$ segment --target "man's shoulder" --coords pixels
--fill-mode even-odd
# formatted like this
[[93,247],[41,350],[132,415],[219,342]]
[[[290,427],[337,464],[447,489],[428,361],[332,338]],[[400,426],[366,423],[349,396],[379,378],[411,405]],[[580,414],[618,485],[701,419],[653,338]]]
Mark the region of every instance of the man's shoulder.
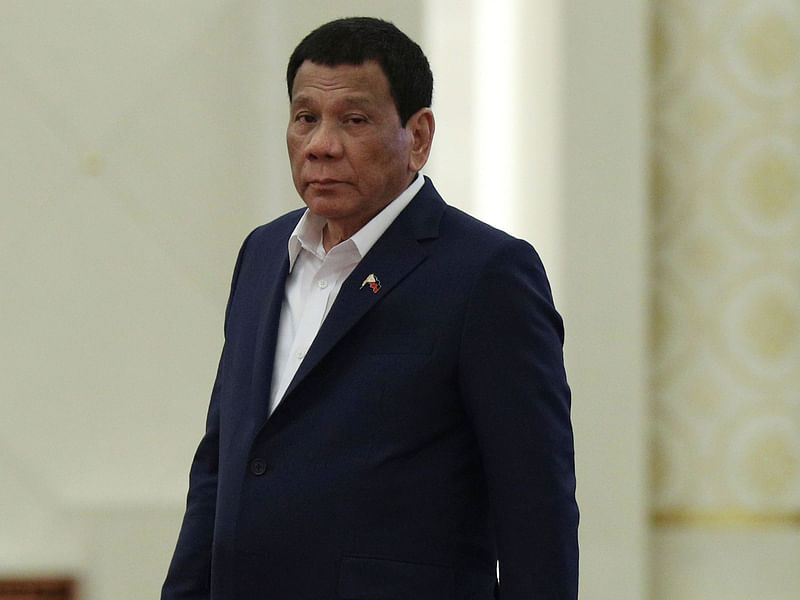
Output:
[[447,232],[451,231],[462,233],[466,235],[477,236],[483,240],[489,240],[506,241],[512,239],[513,236],[502,230],[485,222],[474,216],[458,208],[451,205],[447,205],[443,217],[442,224]]
[[250,235],[258,237],[263,236],[271,236],[288,230],[289,235],[306,210],[305,206],[284,214],[270,221],[255,228]]
[[294,228],[305,210],[305,208],[298,208],[257,227],[249,233],[245,241],[244,245],[249,246],[260,246],[274,244],[276,243],[285,245]]
[[258,226],[249,233],[241,245],[237,261],[236,272],[253,268],[259,269],[263,267],[266,261],[280,260],[287,255],[287,244],[290,235],[305,209],[301,208],[283,215],[265,224]]
[[510,253],[536,254],[535,249],[528,241],[515,237],[507,232],[485,222],[458,208],[448,205],[445,210],[440,223],[440,230],[441,240],[445,243],[450,243],[458,248],[459,255],[463,257],[472,256],[479,262],[490,259],[498,254]]
[[505,232],[446,202],[433,185],[432,181],[426,177],[426,184],[418,195],[419,202],[410,206],[411,210],[415,210],[415,206],[424,212],[427,218],[433,218],[436,222],[437,233],[445,239],[457,240],[459,243],[465,241],[473,241],[469,246],[474,247],[482,245],[508,244],[522,241]]

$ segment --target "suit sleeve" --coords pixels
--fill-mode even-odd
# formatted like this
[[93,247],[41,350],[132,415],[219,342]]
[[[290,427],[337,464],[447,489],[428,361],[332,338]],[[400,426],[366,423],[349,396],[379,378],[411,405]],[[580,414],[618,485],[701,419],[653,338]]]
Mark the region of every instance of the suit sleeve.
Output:
[[[161,600],[209,600],[212,550],[217,497],[217,482],[219,459],[219,404],[222,393],[224,375],[223,367],[225,348],[220,362],[211,396],[204,435],[195,453],[190,472],[186,508],[177,543],[162,590]],[[225,316],[225,331],[233,301],[240,268],[247,243],[246,239],[238,255]]]
[[462,394],[480,446],[491,505],[500,567],[500,600],[567,600],[577,598],[578,514],[575,496],[573,437],[570,419],[570,395],[563,364],[563,324],[553,305],[549,285],[539,258],[529,244],[515,239],[505,244],[487,263],[472,292],[464,324],[459,377]]

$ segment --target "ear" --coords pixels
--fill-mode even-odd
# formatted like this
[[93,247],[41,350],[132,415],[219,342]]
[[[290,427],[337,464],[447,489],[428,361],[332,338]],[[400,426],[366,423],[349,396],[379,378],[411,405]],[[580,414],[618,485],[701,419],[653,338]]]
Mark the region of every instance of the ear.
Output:
[[420,171],[426,163],[430,153],[435,127],[435,123],[433,113],[430,108],[422,108],[411,116],[406,124],[405,128],[409,135],[411,142],[409,154],[409,170],[416,172]]

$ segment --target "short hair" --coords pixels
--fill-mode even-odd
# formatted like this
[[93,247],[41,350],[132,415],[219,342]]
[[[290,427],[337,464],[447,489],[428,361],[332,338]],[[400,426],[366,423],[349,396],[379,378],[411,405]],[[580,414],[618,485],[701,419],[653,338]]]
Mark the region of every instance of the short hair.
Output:
[[370,17],[351,17],[332,21],[319,27],[307,35],[297,46],[290,57],[287,70],[287,84],[290,101],[296,72],[306,60],[325,66],[358,65],[373,60],[379,64],[388,80],[391,94],[402,124],[406,124],[411,116],[422,108],[431,106],[433,87],[433,78],[429,63],[420,46],[390,22]]

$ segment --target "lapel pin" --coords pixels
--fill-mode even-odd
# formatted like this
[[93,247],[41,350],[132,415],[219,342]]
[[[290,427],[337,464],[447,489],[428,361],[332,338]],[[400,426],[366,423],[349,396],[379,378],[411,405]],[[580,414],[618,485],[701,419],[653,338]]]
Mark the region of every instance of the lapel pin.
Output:
[[373,293],[378,293],[381,287],[380,281],[378,279],[374,274],[369,274],[361,284],[360,289],[364,288],[364,286],[369,285]]

